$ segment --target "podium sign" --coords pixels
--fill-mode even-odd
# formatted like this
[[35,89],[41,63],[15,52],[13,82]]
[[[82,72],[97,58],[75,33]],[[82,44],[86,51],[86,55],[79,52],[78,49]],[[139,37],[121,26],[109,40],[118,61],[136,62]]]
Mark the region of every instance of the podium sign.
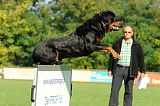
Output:
[[38,65],[37,69],[36,67],[35,70],[35,75],[32,88],[32,92],[31,96],[32,106],[69,106],[70,102],[71,90],[71,68],[70,66],[56,65]]

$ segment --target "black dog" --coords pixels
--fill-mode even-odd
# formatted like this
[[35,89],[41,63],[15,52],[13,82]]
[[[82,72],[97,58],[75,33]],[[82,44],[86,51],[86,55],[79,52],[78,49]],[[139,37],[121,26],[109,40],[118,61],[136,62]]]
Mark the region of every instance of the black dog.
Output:
[[35,47],[33,54],[33,59],[36,65],[37,64],[46,65],[59,64],[63,58],[74,57],[86,56],[89,55],[95,51],[108,52],[112,53],[113,57],[118,58],[119,58],[119,54],[118,54],[110,47],[106,45],[101,45],[100,43],[105,34],[105,32],[109,32],[113,30],[117,30],[122,26],[123,22],[119,21],[115,22],[115,15],[113,12],[109,11],[101,11],[101,12],[95,15],[90,19],[87,20],[84,24],[80,26],[72,33],[68,36],[57,38],[49,39],[42,42]]

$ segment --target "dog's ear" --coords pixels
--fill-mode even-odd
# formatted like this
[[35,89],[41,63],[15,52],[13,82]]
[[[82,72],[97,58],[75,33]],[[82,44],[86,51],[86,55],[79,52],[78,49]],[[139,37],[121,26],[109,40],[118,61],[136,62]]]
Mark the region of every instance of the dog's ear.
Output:
[[105,24],[108,24],[108,22],[113,22],[115,18],[115,14],[113,12],[106,10],[104,10],[99,13],[99,14],[101,18]]

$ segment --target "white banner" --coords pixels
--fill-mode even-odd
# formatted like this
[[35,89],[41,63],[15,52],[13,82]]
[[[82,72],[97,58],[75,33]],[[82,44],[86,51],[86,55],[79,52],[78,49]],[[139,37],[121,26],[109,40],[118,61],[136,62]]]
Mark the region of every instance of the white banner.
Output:
[[33,71],[34,73],[34,68],[4,68],[2,69],[4,74],[4,79],[30,79],[28,80],[33,79],[34,76]]

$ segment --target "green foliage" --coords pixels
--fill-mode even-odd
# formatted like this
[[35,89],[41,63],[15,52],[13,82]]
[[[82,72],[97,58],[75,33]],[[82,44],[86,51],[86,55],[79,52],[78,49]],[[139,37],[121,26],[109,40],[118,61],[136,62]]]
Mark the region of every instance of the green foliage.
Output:
[[27,66],[32,65],[32,60],[31,56],[33,49],[37,43],[43,40],[43,39],[47,39],[52,34],[51,27],[48,27],[48,24],[45,23],[47,22],[40,19],[40,18],[29,10],[29,8],[32,4],[33,3],[29,0],[27,0],[23,1],[23,0],[15,2],[12,0],[8,0],[10,1],[2,2],[1,6],[0,15],[0,21],[1,25],[0,28],[0,32],[1,38],[0,36],[2,52],[0,54],[1,56],[0,61],[1,65],[18,65]]
[[[109,10],[115,13],[119,20],[123,20],[125,22],[125,26],[130,24],[134,30],[134,37],[141,43],[144,50],[146,67],[148,71],[160,71],[160,61],[159,57],[160,53],[159,49],[160,45],[160,30],[159,32],[160,24],[160,10],[160,4],[159,0],[140,0],[142,1],[134,0],[80,0],[77,3],[77,0],[59,0],[61,1],[54,0],[50,0],[49,3],[45,3],[44,0],[40,0],[35,3],[36,0],[6,0],[2,0],[2,2],[0,5],[0,50],[0,65],[2,66],[6,65],[29,66],[33,66],[32,59],[32,52],[35,46],[41,41],[46,39],[51,38],[69,35],[72,32],[80,25],[90,18],[95,14],[102,10]],[[63,64],[71,65],[73,68],[102,69],[106,69],[108,65],[109,53],[95,52],[89,56],[82,57],[70,59],[64,59]],[[122,28],[121,30],[114,32],[107,33],[102,43],[112,46],[113,42],[122,36]]]

